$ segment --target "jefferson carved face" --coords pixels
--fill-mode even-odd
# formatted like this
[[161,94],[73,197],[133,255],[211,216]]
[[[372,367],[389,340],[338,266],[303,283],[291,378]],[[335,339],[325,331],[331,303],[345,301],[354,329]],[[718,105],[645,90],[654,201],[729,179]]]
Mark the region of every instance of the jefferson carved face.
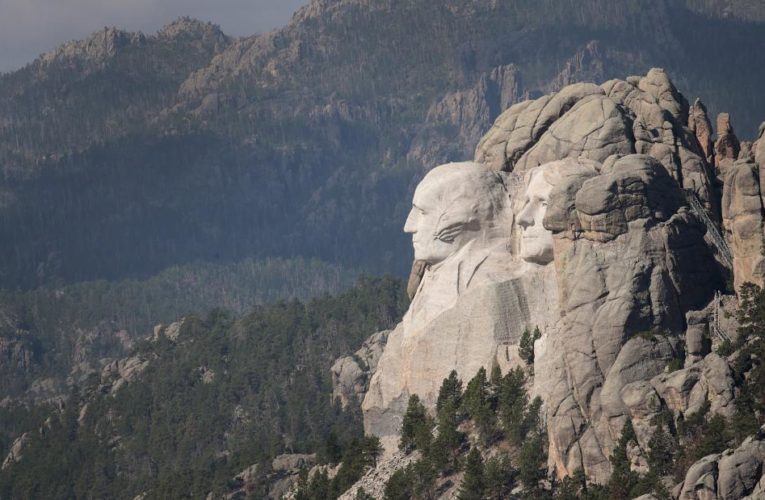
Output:
[[415,192],[411,209],[403,230],[412,235],[415,259],[435,264],[444,260],[455,253],[469,242],[476,239],[487,240],[491,238],[497,225],[496,221],[504,206],[507,195],[501,176],[478,164],[468,162],[443,165],[431,170],[420,183]]
[[546,180],[542,169],[537,169],[531,173],[525,196],[524,206],[518,216],[517,221],[522,230],[520,257],[526,261],[543,265],[553,261],[553,241],[552,232],[544,228],[543,222],[547,209],[547,205],[553,186]]

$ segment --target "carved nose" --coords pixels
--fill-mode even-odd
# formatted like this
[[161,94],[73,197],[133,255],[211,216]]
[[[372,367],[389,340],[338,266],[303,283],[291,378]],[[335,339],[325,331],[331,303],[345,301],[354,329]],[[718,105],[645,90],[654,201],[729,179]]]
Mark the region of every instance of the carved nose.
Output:
[[417,214],[413,209],[409,214],[406,220],[404,227],[404,233],[414,233],[418,230],[416,228],[416,224]]
[[518,224],[524,229],[534,225],[534,219],[531,208],[531,204],[527,204],[518,216]]

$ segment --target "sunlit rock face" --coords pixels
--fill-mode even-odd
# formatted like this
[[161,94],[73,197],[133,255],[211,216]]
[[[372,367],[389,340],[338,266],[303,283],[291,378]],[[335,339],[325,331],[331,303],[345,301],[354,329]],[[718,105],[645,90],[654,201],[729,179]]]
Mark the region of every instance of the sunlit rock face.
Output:
[[405,408],[410,394],[418,394],[426,405],[434,406],[441,381],[454,369],[464,378],[470,378],[482,367],[491,367],[496,364],[505,369],[518,362],[517,344],[524,329],[536,325],[544,326],[550,322],[547,312],[556,308],[556,292],[551,267],[530,264],[513,257],[511,250],[513,219],[506,176],[475,163],[459,163],[440,166],[432,170],[417,187],[405,229],[412,236],[416,259],[428,264],[410,307],[403,320],[390,335],[363,403],[366,432],[381,436],[391,449],[395,444]]
[[740,160],[727,166],[724,175],[724,185],[722,202],[723,227],[733,257],[734,283],[737,290],[747,281],[761,286],[764,284],[765,270],[765,258],[763,254],[763,228],[765,224],[765,212],[760,183],[760,172],[756,164],[750,160]]
[[662,69],[652,69],[646,76],[609,81],[599,86],[588,83],[573,84],[554,94],[516,104],[500,115],[490,130],[479,142],[474,158],[493,169],[522,173],[546,163],[567,158],[593,160],[604,164],[611,155],[646,154],[656,158],[683,188],[693,190],[707,207],[714,208],[715,199],[707,156],[693,131],[687,127],[689,120],[689,105]]
[[[409,395],[416,394],[432,409],[442,380],[454,369],[467,381],[481,368],[520,366],[516,347],[524,329],[538,326],[543,336],[536,342],[531,394],[543,398],[551,470],[560,478],[582,469],[592,481],[604,482],[611,473],[610,457],[626,420],[632,420],[639,443],[645,450],[653,431],[651,419],[663,410],[684,416],[709,403],[714,413],[729,414],[734,394],[730,362],[709,352],[709,305],[716,291],[726,289],[727,264],[723,260],[717,220],[720,203],[709,158],[707,130],[697,123],[693,132],[686,124],[704,121],[698,104],[695,121],[689,119],[689,106],[662,70],[652,70],[646,76],[566,87],[559,93],[515,105],[501,115],[477,148],[474,162],[444,165],[431,170],[416,190],[405,230],[412,235],[416,261],[410,282],[411,308],[390,335],[362,404],[366,432],[380,436],[389,447],[394,448]],[[750,159],[747,167],[731,167],[722,208],[726,226],[741,236],[751,227],[750,206],[762,210],[758,174]],[[740,272],[736,259],[752,248],[733,244],[734,271]],[[762,162],[761,141],[752,146],[754,160]],[[668,363],[682,359],[676,372],[667,373]],[[762,235],[761,225],[752,232]]]
[[[705,227],[684,205],[682,191],[660,162],[647,155],[629,155],[599,168],[597,175],[584,170],[553,187],[545,221],[546,227],[553,231],[554,259],[560,309],[558,323],[547,331],[536,347],[534,392],[545,400],[551,462],[559,476],[570,475],[579,468],[595,481],[605,481],[611,471],[609,458],[629,413],[621,391],[628,384],[660,375],[671,360],[680,356],[680,335],[684,333],[686,311],[704,307],[722,281],[712,254],[704,240]],[[550,165],[541,165],[537,170],[546,170]]]

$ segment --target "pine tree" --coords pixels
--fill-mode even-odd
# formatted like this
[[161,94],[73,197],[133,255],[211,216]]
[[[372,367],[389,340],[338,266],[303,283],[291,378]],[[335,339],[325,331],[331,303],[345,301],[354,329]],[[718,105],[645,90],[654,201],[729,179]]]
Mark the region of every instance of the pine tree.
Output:
[[464,435],[458,430],[457,417],[457,411],[454,405],[454,402],[450,400],[444,404],[438,414],[438,435],[434,441],[430,451],[429,457],[436,470],[443,472],[448,472],[456,468],[457,450],[464,439]]
[[517,473],[512,467],[508,456],[496,456],[489,459],[485,462],[484,472],[485,484],[484,494],[486,499],[493,500],[501,500],[509,497],[511,492],[515,485],[515,481]]
[[414,498],[434,498],[434,485],[437,474],[430,460],[424,457],[414,463],[411,469],[411,483],[413,488]]
[[524,440],[520,455],[518,459],[518,477],[521,481],[526,492],[533,495],[539,491],[539,483],[547,474],[547,469],[545,465],[547,462],[547,455],[546,451],[547,441],[547,434],[537,431],[530,435]]
[[524,330],[519,345],[519,355],[523,361],[533,369],[534,359],[534,342],[541,338],[541,332],[536,326],[531,334],[528,329]]
[[629,498],[630,493],[638,481],[638,476],[630,469],[630,461],[627,454],[628,447],[632,442],[636,442],[636,436],[631,421],[628,419],[624,426],[619,440],[611,458],[613,472],[608,484],[609,498]]
[[310,482],[308,489],[310,498],[318,500],[319,499],[330,498],[330,481],[326,470],[322,470],[322,471],[315,473]]
[[362,445],[362,450],[365,465],[373,467],[377,467],[377,460],[383,450],[380,440],[377,436],[365,436]]
[[490,379],[490,384],[494,391],[498,391],[502,381],[502,375],[501,370],[496,363],[492,368]]
[[414,494],[411,477],[412,473],[410,468],[400,469],[394,472],[389,479],[386,484],[384,492],[384,496],[385,500],[410,500]]
[[475,376],[469,381],[462,398],[462,406],[467,415],[472,418],[485,403],[488,398],[488,391],[486,373],[485,368],[481,367]]
[[677,444],[665,430],[663,425],[660,421],[649,443],[650,451],[648,455],[648,462],[651,473],[657,477],[666,475],[671,472],[673,463],[673,450],[677,449]]
[[496,422],[495,413],[491,407],[490,397],[488,389],[488,383],[486,377],[486,370],[482,367],[473,379],[469,382],[462,399],[462,406],[464,411],[476,424],[479,430],[482,440],[486,443],[491,442],[494,438],[496,430]]
[[480,452],[474,447],[467,456],[465,468],[465,472],[461,486],[458,495],[458,500],[480,500],[484,498],[485,481],[484,472],[484,463]]
[[497,400],[498,413],[502,421],[504,431],[508,439],[514,444],[518,446],[522,443],[524,433],[523,429],[524,413],[527,402],[527,396],[524,388],[525,376],[521,367],[510,371],[503,377],[498,391]]
[[362,487],[357,490],[357,492],[355,496],[355,500],[374,500],[374,497],[373,497],[365,491],[363,487]]
[[432,432],[433,424],[432,419],[428,416],[425,408],[416,394],[410,396],[406,413],[403,418],[401,436],[399,444],[399,449],[409,452],[418,449],[424,452],[430,446],[432,439]]
[[460,380],[456,371],[452,370],[448,377],[444,379],[440,388],[436,407],[437,413],[447,401],[451,401],[456,409],[459,407],[462,394],[462,381]]

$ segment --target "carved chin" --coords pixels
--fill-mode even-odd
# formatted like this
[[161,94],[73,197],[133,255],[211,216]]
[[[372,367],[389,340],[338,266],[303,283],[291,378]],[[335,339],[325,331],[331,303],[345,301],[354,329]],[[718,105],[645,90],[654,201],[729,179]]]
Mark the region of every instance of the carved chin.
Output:
[[524,261],[542,265],[550,263],[553,259],[553,250],[551,246],[547,245],[542,242],[535,239],[523,240],[520,255]]
[[415,260],[427,262],[429,264],[436,264],[446,259],[452,252],[447,248],[431,248],[427,247],[421,248],[415,245],[414,250],[414,256]]

